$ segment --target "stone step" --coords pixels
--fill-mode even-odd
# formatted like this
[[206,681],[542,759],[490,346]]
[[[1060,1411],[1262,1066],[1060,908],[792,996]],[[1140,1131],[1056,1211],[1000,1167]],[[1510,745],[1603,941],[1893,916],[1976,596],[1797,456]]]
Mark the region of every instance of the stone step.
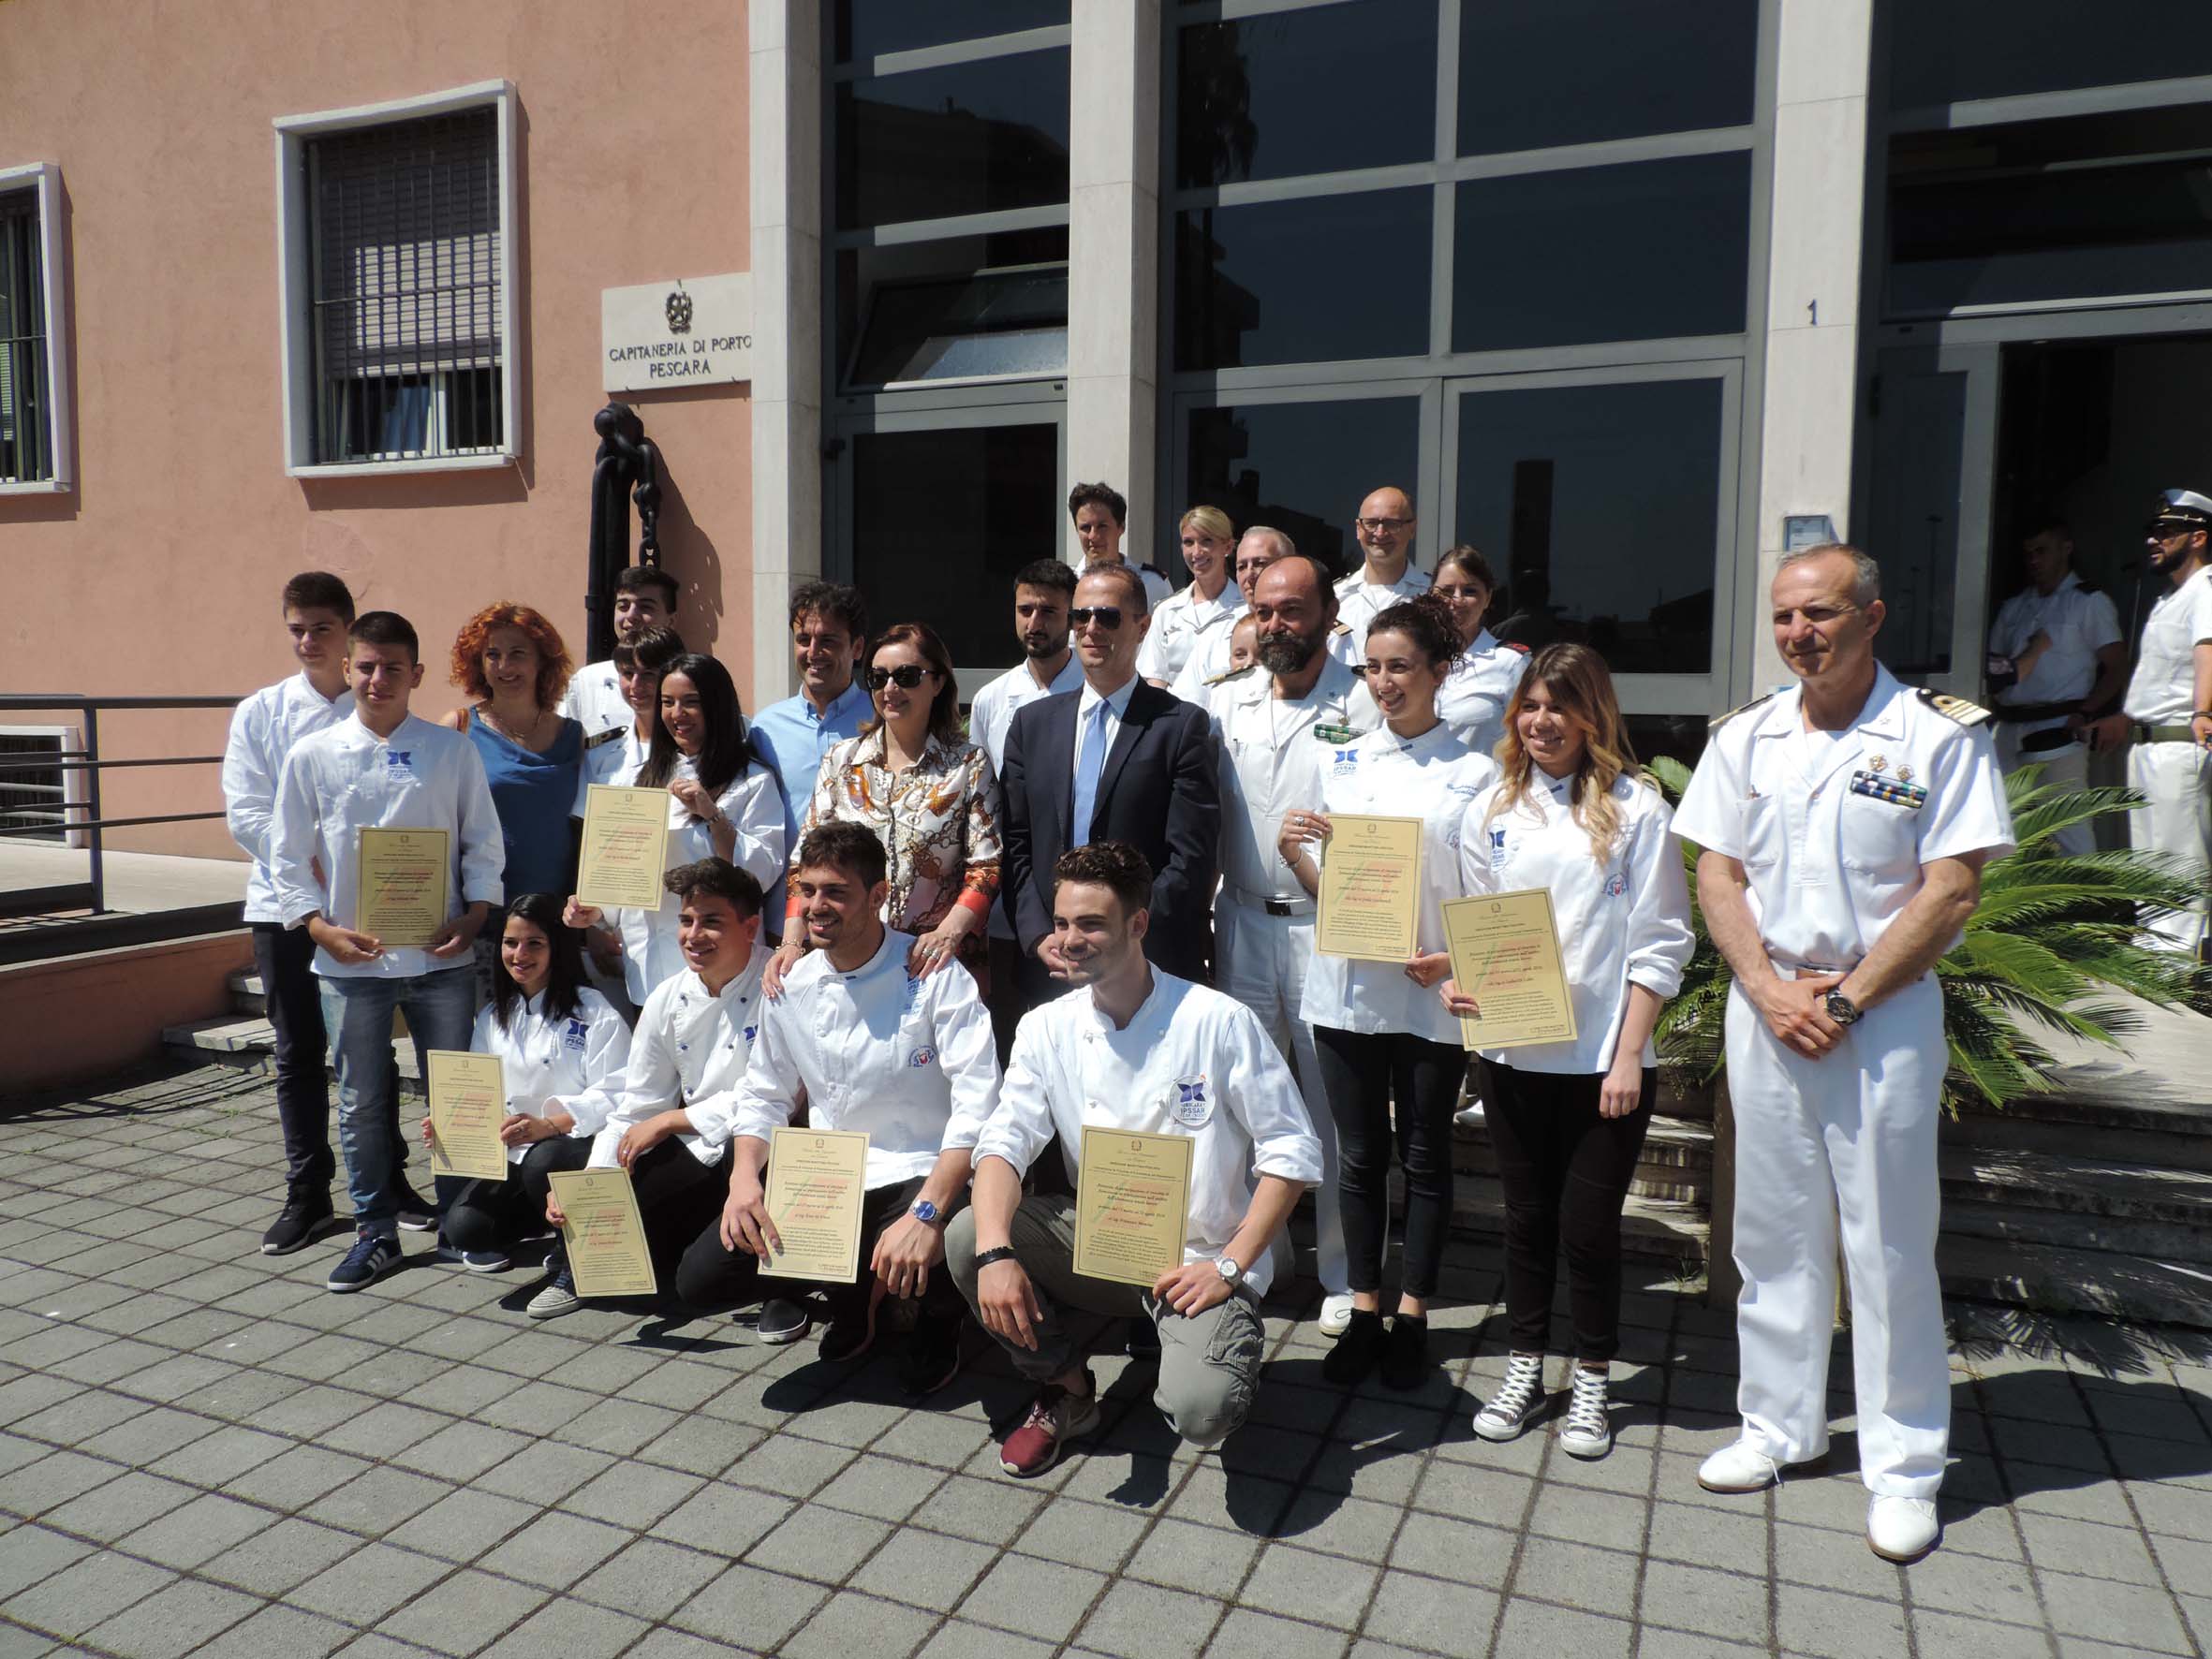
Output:
[[2160,1169],[2181,1169],[2212,1172],[2212,1108],[2145,1094],[2127,1096],[2116,1094],[2093,1098],[2075,1094],[2023,1096],[2000,1108],[1970,1110],[1942,1123],[1941,1139],[1946,1144],[2072,1158],[2091,1150],[2102,1160]]
[[[1621,1226],[1624,1255],[1644,1261],[1664,1263],[1687,1281],[1702,1279],[1707,1261],[1709,1232],[1703,1206],[1632,1196],[1624,1207]],[[1455,1177],[1453,1220],[1453,1230],[1493,1241],[1503,1240],[1503,1201],[1500,1184],[1495,1176],[1460,1174]]]
[[1938,1263],[1946,1297],[2004,1303],[2053,1314],[2090,1314],[2212,1329],[2212,1269],[2112,1252],[2055,1244],[2013,1242],[1962,1235],[1947,1229],[1938,1244]]
[[2028,1206],[1946,1201],[1940,1225],[1943,1234],[2025,1245],[2047,1245],[2116,1254],[2193,1266],[2212,1274],[2212,1235],[2200,1226],[2104,1216]]
[[[1630,1188],[1632,1197],[1703,1206],[1710,1201],[1713,1156],[1711,1123],[1654,1116]],[[1486,1127],[1454,1124],[1453,1168],[1458,1174],[1495,1178],[1497,1172],[1495,1154]]]
[[227,982],[231,1008],[241,1016],[260,1016],[266,1013],[267,1000],[264,987],[258,973],[250,968],[243,968],[229,975]]
[[[221,1017],[166,1028],[161,1036],[165,1049],[195,1059],[212,1061],[254,1075],[274,1075],[274,1032],[266,1018]],[[423,1091],[413,1040],[402,1035],[393,1040],[392,1050],[402,1096],[420,1097]]]
[[1941,1147],[1939,1160],[1947,1213],[1959,1207],[1982,1204],[2028,1209],[2076,1216],[2169,1224],[2202,1230],[2212,1241],[2212,1170],[2143,1166],[2104,1156],[2070,1155],[2016,1147],[1954,1146]]

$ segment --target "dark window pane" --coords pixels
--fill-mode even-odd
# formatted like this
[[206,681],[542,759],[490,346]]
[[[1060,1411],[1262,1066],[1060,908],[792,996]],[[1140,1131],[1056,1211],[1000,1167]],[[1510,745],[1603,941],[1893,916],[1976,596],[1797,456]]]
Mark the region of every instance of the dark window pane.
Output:
[[1500,4],[1470,1],[1461,8],[1458,153],[1472,155],[1747,124],[1752,119],[1758,0],[1541,0],[1538,3]]
[[[1063,225],[931,242],[844,249],[835,253],[836,367],[842,385],[882,382],[855,382],[861,367],[856,353],[863,326],[878,330],[891,319],[877,316],[878,298],[900,289],[932,288],[958,309],[945,284],[963,286],[981,273],[1041,266],[1058,267],[1062,271],[1058,319],[1065,333],[1065,268],[1068,259],[1069,229]],[[867,349],[871,360],[894,347],[881,334]],[[902,321],[908,325],[920,319],[912,310],[902,310]],[[885,367],[881,360],[871,360],[870,372]],[[1060,367],[1064,369],[1065,345],[1062,340]],[[924,353],[927,345],[913,342]]]
[[1500,637],[1535,646],[1561,639],[1586,643],[1602,653],[1615,672],[1701,673],[1711,670],[1722,444],[1722,383],[1704,379],[1469,393],[1459,401],[1458,520],[1450,534],[1483,550],[1506,584],[1498,605]]
[[1892,141],[1889,189],[1891,270],[1886,302],[1892,315],[1925,316],[1963,306],[2168,293],[2212,288],[2212,108],[2195,107],[1900,136]]
[[1412,487],[1418,465],[1419,407],[1413,396],[1249,404],[1196,409],[1190,415],[1188,447],[1189,506],[1213,505],[1228,512],[1240,535],[1253,524],[1270,525],[1290,535],[1301,551],[1320,556],[1341,573],[1359,562],[1351,522],[1364,495],[1386,483]]
[[[853,441],[853,580],[868,595],[871,614],[880,628],[901,621],[925,620],[939,633],[958,667],[1010,664],[1019,653],[1010,625],[1013,575],[1030,562],[1057,552],[1063,535],[1058,482],[1058,428],[1051,423],[859,434]],[[976,602],[947,604],[955,594]]]
[[1065,202],[1069,192],[1069,52],[1058,49],[841,83],[836,90],[837,223],[848,228]]
[[[1359,0],[1346,4],[1184,27],[1178,43],[1177,177],[1186,188],[1424,160],[1435,155],[1435,0]],[[1351,83],[1341,78],[1346,65],[1373,66]]]
[[996,235],[844,250],[838,254],[838,372],[847,386],[870,386],[995,374],[1064,373],[1066,366],[1068,229],[1063,226]]
[[1069,0],[837,0],[834,9],[835,62],[844,63],[887,53],[1067,23],[1069,20]]
[[1887,6],[1891,103],[1898,110],[1996,96],[2212,74],[2212,33],[2202,0],[2101,0],[2092,7],[2082,0],[1894,0]]
[[1963,452],[1969,377],[1964,371],[1934,371],[1918,360],[1924,354],[1890,352],[1880,360],[1880,392],[1873,433],[1872,492],[1866,542],[1880,563],[1887,617],[1876,639],[1876,654],[1900,677],[1914,679],[1949,673],[1963,505]]
[[1749,207],[1749,154],[1735,152],[1601,168],[1470,181],[1456,185],[1453,344],[1459,352],[1742,331],[1745,325]]
[[1431,194],[1425,187],[1184,211],[1176,218],[1176,363],[1185,371],[1269,363],[1423,354],[1427,350],[1430,282]]

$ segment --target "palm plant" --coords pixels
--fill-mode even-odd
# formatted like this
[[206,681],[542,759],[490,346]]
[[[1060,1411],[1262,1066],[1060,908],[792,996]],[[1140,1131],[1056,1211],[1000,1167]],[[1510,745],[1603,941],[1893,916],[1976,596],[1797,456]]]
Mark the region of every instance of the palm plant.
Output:
[[[1969,1104],[1993,1105],[2056,1087],[2054,1057],[2037,1035],[2055,1032],[2116,1048],[2141,1024],[2133,1008],[2114,992],[2161,1007],[2204,1007],[2212,985],[2205,970],[2183,954],[2143,939],[2143,918],[2184,907],[2198,892],[2162,856],[2130,849],[2069,856],[2055,842],[2061,830],[2140,804],[2137,793],[2117,787],[2063,791],[2042,785],[2042,767],[2030,765],[2008,775],[2006,783],[2017,845],[2014,852],[1983,867],[1980,901],[1958,944],[1937,962],[1950,1053],[1942,1103],[1950,1114]],[[1712,943],[1696,903],[1695,853],[1686,845],[1698,947],[1677,996],[1663,1012],[1657,1034],[1663,1063],[1688,1082],[1710,1080],[1725,1064],[1722,1023],[1733,972]],[[1679,762],[1660,758],[1651,767],[1670,799],[1678,800],[1690,774]]]

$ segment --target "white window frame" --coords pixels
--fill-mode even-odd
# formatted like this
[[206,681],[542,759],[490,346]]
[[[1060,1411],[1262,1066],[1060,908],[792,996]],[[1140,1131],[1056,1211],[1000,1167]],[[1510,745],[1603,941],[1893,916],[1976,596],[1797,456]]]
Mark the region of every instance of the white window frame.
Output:
[[48,445],[52,458],[52,477],[16,482],[0,481],[0,496],[68,493],[74,486],[73,418],[69,399],[70,327],[66,302],[66,252],[61,235],[61,172],[57,164],[37,163],[0,168],[0,193],[9,193],[27,187],[36,195],[40,244],[43,305],[46,322],[46,408],[52,423]]
[[[380,476],[487,470],[515,465],[520,458],[517,214],[515,190],[516,87],[507,80],[492,80],[435,94],[347,109],[274,118],[284,439],[286,475],[301,478]],[[489,107],[495,110],[500,226],[501,433],[496,450],[458,456],[327,462],[314,461],[315,359],[309,305],[311,251],[304,147],[308,139],[328,134]]]

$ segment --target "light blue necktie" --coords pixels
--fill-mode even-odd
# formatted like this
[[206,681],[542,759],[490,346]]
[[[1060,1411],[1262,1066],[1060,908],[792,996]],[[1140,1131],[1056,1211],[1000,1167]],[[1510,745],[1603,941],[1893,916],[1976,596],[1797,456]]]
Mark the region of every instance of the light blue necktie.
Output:
[[1092,707],[1083,738],[1077,760],[1072,800],[1071,847],[1088,844],[1098,789],[1106,757],[1106,721],[1111,706],[1102,699]]

